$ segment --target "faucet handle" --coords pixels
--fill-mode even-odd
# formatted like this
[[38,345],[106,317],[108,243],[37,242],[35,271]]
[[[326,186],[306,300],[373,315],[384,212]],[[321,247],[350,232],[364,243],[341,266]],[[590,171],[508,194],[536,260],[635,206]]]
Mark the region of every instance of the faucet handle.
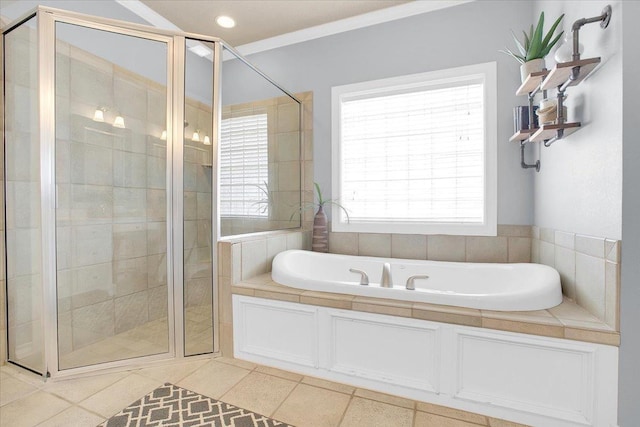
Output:
[[369,285],[369,279],[367,274],[362,270],[351,268],[348,270],[353,273],[361,274],[360,285]]
[[418,279],[427,279],[430,277],[427,275],[415,275],[408,278],[406,284],[406,289],[409,290],[415,290],[415,280]]

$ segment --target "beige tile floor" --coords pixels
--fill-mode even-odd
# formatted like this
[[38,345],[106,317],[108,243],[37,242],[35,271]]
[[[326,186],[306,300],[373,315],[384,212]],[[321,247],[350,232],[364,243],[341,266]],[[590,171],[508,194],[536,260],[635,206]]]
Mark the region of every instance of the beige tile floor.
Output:
[[37,377],[8,364],[0,368],[0,426],[15,427],[44,426],[95,426],[166,381],[228,403],[260,413],[300,427],[475,427],[479,425],[497,427],[514,427],[520,425],[480,415],[415,401],[314,378],[234,359],[216,358],[167,364],[122,372],[101,374],[81,378],[43,382]]

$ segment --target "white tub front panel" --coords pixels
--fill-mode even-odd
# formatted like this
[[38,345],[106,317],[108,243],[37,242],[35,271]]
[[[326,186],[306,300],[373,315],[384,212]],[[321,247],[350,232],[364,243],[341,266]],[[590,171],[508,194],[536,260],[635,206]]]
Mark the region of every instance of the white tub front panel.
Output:
[[234,349],[238,358],[250,358],[254,356],[286,361],[299,365],[318,368],[318,338],[317,331],[318,313],[314,306],[294,305],[271,300],[268,304],[262,304],[257,300],[240,302],[234,297],[233,309],[234,315],[234,331],[241,332],[234,335]]
[[449,324],[234,295],[234,354],[238,358],[365,388],[539,427],[615,427],[617,415],[617,369],[618,348],[611,346]]
[[457,344],[455,348],[456,352],[455,386],[454,397],[477,402],[518,409],[529,412],[551,415],[556,418],[583,423],[591,425],[594,400],[593,392],[595,351],[594,347],[560,342],[549,345],[547,340],[519,337],[512,334],[508,336],[484,331],[456,331]]
[[327,310],[320,323],[324,328],[320,341],[327,344],[323,353],[326,358],[326,367],[330,371],[417,389],[424,391],[438,392],[438,366],[440,355],[439,328],[416,320],[389,316],[375,315],[350,311]]

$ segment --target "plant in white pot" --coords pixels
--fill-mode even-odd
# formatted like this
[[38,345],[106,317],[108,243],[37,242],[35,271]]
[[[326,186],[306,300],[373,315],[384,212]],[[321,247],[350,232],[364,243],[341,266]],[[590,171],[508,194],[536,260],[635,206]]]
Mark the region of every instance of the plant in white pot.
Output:
[[512,33],[519,53],[515,53],[508,49],[500,52],[510,55],[520,63],[521,80],[524,82],[530,73],[535,72],[542,71],[545,67],[544,57],[548,54],[564,33],[562,30],[555,38],[552,38],[557,27],[563,18],[564,14],[559,17],[554,23],[549,31],[543,37],[544,17],[544,12],[541,12],[539,19],[535,27],[532,25],[529,32],[523,31],[524,38],[523,43]]
[[319,252],[328,252],[328,234],[326,214],[325,215],[324,209],[325,205],[335,205],[344,211],[348,222],[349,220],[349,215],[347,210],[339,203],[332,199],[324,199],[319,184],[314,182],[314,186],[316,191],[317,201],[304,204],[295,212],[291,215],[290,220],[292,220],[295,215],[317,207],[317,211],[314,218],[312,237],[312,250]]

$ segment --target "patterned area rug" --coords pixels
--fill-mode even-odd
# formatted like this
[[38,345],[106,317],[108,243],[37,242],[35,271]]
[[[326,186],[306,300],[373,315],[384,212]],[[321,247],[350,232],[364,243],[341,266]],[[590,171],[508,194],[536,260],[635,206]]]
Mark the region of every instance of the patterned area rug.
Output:
[[227,404],[176,386],[170,383],[166,383],[127,407],[97,427],[223,427],[294,427],[289,425],[250,411]]

